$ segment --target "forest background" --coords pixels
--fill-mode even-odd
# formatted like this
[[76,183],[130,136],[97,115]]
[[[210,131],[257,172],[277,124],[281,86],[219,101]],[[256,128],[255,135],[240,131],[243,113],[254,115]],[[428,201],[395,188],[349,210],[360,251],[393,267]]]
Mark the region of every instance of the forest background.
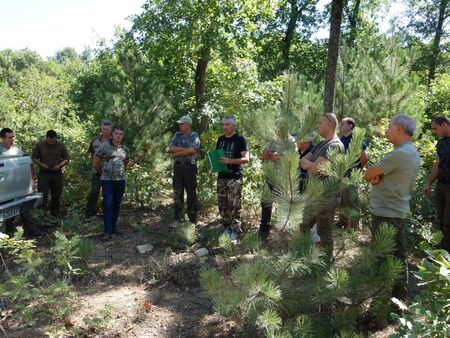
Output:
[[[87,150],[90,140],[97,134],[100,121],[105,118],[125,127],[125,143],[131,150],[131,162],[128,171],[125,204],[131,208],[159,209],[160,201],[171,197],[171,162],[164,150],[177,127],[176,120],[183,115],[190,114],[194,121],[193,130],[199,132],[202,141],[199,166],[199,203],[204,213],[215,206],[215,176],[211,173],[205,160],[206,151],[215,147],[215,141],[221,133],[220,120],[223,115],[236,115],[238,123],[238,132],[248,138],[251,160],[245,170],[243,203],[246,209],[255,211],[249,217],[257,218],[264,182],[259,155],[264,146],[249,119],[257,111],[260,119],[281,101],[286,72],[296,74],[300,82],[299,106],[316,113],[333,110],[339,119],[350,115],[366,132],[366,140],[369,145],[369,158],[372,164],[391,148],[383,136],[388,119],[395,114],[404,113],[413,116],[418,125],[415,140],[422,158],[422,166],[413,195],[411,218],[411,232],[426,235],[434,222],[434,200],[422,197],[421,188],[435,158],[435,139],[430,130],[430,119],[437,114],[448,115],[450,110],[450,47],[449,30],[450,6],[448,0],[404,0],[406,12],[401,14],[408,22],[392,21],[386,33],[381,33],[378,24],[391,3],[387,0],[360,0],[334,1],[319,10],[317,0],[259,0],[227,1],[155,0],[144,3],[141,13],[131,18],[133,24],[130,29],[117,29],[113,43],[99,41],[98,45],[79,54],[72,48],[65,48],[46,60],[31,50],[0,50],[0,126],[13,128],[22,148],[29,153],[36,142],[43,138],[48,129],[55,129],[70,152],[72,161],[65,171],[64,203],[70,215],[81,213],[89,190],[90,162]],[[312,40],[312,35],[331,22],[330,39]],[[292,132],[302,127],[292,125]]]

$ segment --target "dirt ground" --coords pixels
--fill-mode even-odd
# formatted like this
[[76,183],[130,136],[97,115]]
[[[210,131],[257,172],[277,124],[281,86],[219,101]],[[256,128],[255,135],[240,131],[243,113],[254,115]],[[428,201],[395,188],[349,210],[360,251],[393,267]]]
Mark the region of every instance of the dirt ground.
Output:
[[[194,269],[207,264],[216,264],[220,256],[214,248],[208,247],[210,255],[200,258],[196,257],[193,252],[201,246],[197,243],[189,247],[174,247],[168,244],[174,233],[156,213],[139,212],[124,210],[120,223],[123,234],[114,236],[112,240],[105,242],[101,240],[102,218],[89,223],[84,224],[84,237],[92,239],[95,245],[94,251],[88,262],[88,273],[78,280],[73,281],[76,298],[72,313],[63,322],[49,326],[35,327],[24,329],[14,329],[7,333],[7,337],[171,337],[243,337],[243,330],[239,325],[217,314],[210,299],[201,290]],[[179,263],[179,269],[168,273],[161,264],[168,258]],[[395,326],[389,326],[385,330],[375,333],[371,337],[387,337],[394,332]],[[144,254],[138,252],[137,245],[153,244],[153,250]],[[218,227],[215,223],[205,224],[204,228]],[[187,262],[195,263],[192,267],[182,268]]]
[[[197,243],[188,248],[172,249],[166,242],[174,232],[156,216],[142,212],[124,211],[122,217],[122,234],[114,236],[111,241],[102,242],[101,230],[102,222],[101,218],[85,225],[85,237],[92,239],[95,245],[94,251],[88,260],[88,273],[80,279],[73,281],[76,298],[72,313],[65,319],[64,323],[48,326],[6,331],[7,337],[123,337],[238,337],[242,335],[242,330],[237,324],[215,313],[211,300],[202,292],[197,279],[182,281],[184,272],[189,279],[193,275],[181,270],[173,281],[154,280],[155,263],[167,257],[173,257],[180,260],[180,266],[184,259],[201,261],[192,253],[199,247]],[[144,254],[139,253],[137,245],[153,244],[153,250]],[[48,245],[44,239],[38,239],[38,247]]]

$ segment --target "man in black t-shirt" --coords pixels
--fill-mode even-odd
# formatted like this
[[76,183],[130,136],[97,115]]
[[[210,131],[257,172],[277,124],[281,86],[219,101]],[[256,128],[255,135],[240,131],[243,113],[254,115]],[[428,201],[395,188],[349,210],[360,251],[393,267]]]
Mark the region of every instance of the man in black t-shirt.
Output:
[[224,149],[224,156],[219,159],[220,162],[227,165],[228,169],[226,172],[219,172],[217,182],[217,190],[218,208],[222,223],[225,229],[224,233],[229,234],[233,244],[237,244],[237,231],[240,226],[240,220],[241,198],[243,178],[243,164],[249,163],[249,152],[245,138],[236,133],[236,120],[234,116],[224,116],[222,124],[224,134],[217,139],[216,149]]
[[441,242],[441,247],[450,252],[450,119],[444,116],[436,116],[432,119],[431,128],[433,132],[440,138],[436,146],[437,153],[437,157],[427,181],[423,189],[425,196],[429,196],[432,184],[437,180],[436,191],[436,202],[437,216],[439,227],[443,234],[443,238]]

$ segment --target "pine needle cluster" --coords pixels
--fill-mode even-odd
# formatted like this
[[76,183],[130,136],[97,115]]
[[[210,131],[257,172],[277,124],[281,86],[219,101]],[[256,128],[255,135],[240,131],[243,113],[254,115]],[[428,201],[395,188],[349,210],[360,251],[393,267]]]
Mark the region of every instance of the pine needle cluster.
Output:
[[219,313],[232,318],[243,324],[248,334],[260,336],[277,337],[331,337],[339,334],[343,337],[358,336],[353,334],[364,317],[370,316],[375,317],[384,316],[392,287],[402,271],[402,264],[393,256],[395,229],[389,226],[382,226],[375,236],[375,240],[370,245],[360,242],[350,233],[340,238],[341,244],[360,252],[354,258],[343,263],[345,257],[343,253],[333,257],[333,264],[329,263],[323,252],[312,243],[310,234],[293,233],[288,241],[288,249],[286,253],[271,254],[263,252],[248,261],[241,262],[234,267],[227,278],[223,278],[217,270],[212,268],[203,270],[200,279],[201,285],[213,300]]

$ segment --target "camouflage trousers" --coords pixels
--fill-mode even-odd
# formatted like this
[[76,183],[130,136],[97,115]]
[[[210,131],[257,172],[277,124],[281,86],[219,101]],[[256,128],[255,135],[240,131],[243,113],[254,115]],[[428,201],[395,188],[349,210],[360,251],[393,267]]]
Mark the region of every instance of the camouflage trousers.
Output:
[[222,179],[218,178],[217,183],[217,196],[218,206],[221,222],[224,227],[230,227],[230,230],[240,232],[240,222],[241,200],[243,181],[242,179]]

